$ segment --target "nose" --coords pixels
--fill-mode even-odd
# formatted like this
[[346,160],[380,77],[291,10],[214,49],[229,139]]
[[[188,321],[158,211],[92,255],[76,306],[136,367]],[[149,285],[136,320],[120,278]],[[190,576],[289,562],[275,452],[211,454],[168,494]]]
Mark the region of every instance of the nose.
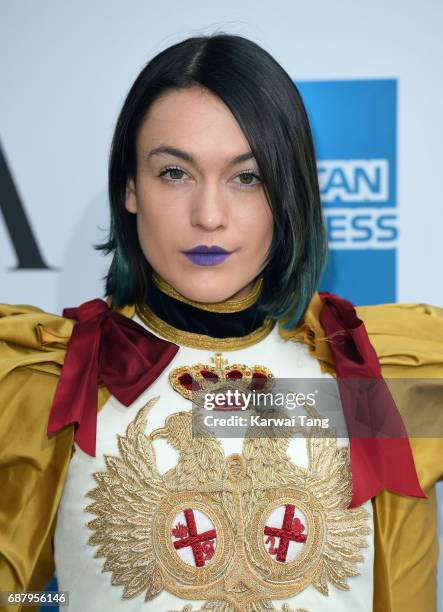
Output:
[[200,186],[200,188],[195,192],[193,200],[191,204],[191,224],[212,231],[226,226],[228,219],[228,203],[222,192],[222,187],[214,182],[208,181]]

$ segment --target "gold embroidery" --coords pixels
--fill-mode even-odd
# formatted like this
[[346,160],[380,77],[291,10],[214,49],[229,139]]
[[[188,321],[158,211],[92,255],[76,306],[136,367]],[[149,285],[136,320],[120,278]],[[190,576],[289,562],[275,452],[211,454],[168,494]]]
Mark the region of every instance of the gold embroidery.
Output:
[[[192,605],[188,604],[183,607],[181,611],[177,610],[169,610],[166,612],[231,612],[233,607],[225,602],[209,602],[198,609],[194,609]],[[251,608],[251,612],[308,612],[308,610],[304,608],[293,608],[288,604],[282,604],[281,608],[275,608],[271,601],[265,601],[258,605],[256,604],[254,608]]]
[[154,271],[152,275],[152,280],[161,291],[167,295],[180,301],[196,307],[202,310],[213,312],[226,313],[230,313],[242,311],[255,303],[259,296],[262,289],[263,281],[263,276],[257,278],[253,287],[250,292],[246,296],[239,298],[232,298],[220,302],[210,303],[206,303],[190,300],[177,291],[175,288],[162,278]]
[[159,318],[146,304],[140,306],[136,306],[136,313],[145,324],[156,333],[168,340],[188,347],[195,348],[207,349],[216,351],[219,350],[229,351],[247,347],[257,343],[266,337],[272,330],[275,324],[275,320],[270,317],[266,317],[262,325],[251,332],[242,336],[236,337],[219,338],[178,329]]
[[[225,390],[230,387],[244,390],[246,392],[253,381],[253,378],[259,376],[263,385],[259,391],[265,391],[273,387],[274,381],[274,375],[268,368],[262,365],[255,365],[251,367],[241,364],[234,364],[228,365],[228,360],[223,358],[221,353],[217,352],[211,359],[214,363],[214,365],[199,363],[192,366],[183,366],[173,369],[169,375],[169,381],[174,390],[187,399],[191,400],[198,404],[201,397],[209,390],[214,392],[219,388]],[[212,373],[215,378],[209,378],[204,376],[205,373]],[[237,372],[241,374],[241,379],[232,376]],[[184,377],[188,378],[189,386],[185,386]]]
[[[94,532],[87,542],[99,547],[94,556],[106,558],[102,571],[112,571],[112,584],[123,586],[123,600],[145,592],[145,601],[153,599],[164,589],[180,598],[207,601],[202,610],[222,610],[226,612],[254,612],[268,609],[268,601],[293,597],[310,584],[327,596],[329,583],[343,590],[349,589],[348,578],[359,574],[357,563],[363,561],[360,550],[367,545],[364,535],[370,534],[365,508],[347,509],[352,491],[347,449],[338,449],[335,438],[306,438],[309,465],[307,469],[296,466],[287,455],[288,438],[245,438],[242,453],[225,456],[219,440],[213,437],[192,438],[192,412],[177,412],[167,417],[164,427],[145,435],[148,412],[159,398],[155,397],[144,406],[129,425],[125,436],[118,435],[119,456],[105,456],[106,470],[93,474],[98,486],[86,495],[96,500],[85,509],[98,516],[86,524]],[[177,554],[176,542],[171,535],[177,527],[177,515],[186,511],[204,518],[212,527],[213,557],[197,566]],[[271,523],[278,512],[287,512],[288,508],[297,513],[291,528],[298,527],[298,545],[292,545],[292,556],[279,561],[265,542],[265,534],[276,529]],[[153,440],[163,437],[180,453],[177,465],[162,475],[158,472]],[[197,536],[202,533],[197,524]]]

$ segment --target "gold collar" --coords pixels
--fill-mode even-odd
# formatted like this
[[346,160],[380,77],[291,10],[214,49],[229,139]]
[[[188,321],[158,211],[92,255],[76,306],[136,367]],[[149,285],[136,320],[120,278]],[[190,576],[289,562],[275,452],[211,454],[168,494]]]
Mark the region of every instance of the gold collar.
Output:
[[144,305],[140,307],[136,306],[135,310],[140,319],[155,333],[172,342],[185,346],[193,348],[206,349],[213,351],[232,351],[250,346],[259,342],[267,336],[272,330],[275,324],[275,320],[270,317],[266,317],[262,325],[250,333],[243,336],[237,337],[218,338],[196,333],[181,330],[160,319],[148,306]]

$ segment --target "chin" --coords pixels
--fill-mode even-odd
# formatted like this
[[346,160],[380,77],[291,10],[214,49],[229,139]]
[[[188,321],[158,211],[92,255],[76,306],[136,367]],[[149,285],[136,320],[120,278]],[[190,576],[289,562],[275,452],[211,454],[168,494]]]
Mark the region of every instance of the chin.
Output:
[[241,285],[238,287],[231,282],[227,282],[222,278],[202,278],[198,279],[188,277],[188,282],[183,282],[187,275],[183,275],[180,279],[180,283],[175,285],[176,290],[180,292],[185,297],[190,300],[205,303],[220,302],[228,299],[234,294],[238,292],[242,287]]
[[211,288],[205,287],[206,288],[192,290],[180,291],[180,293],[190,300],[205,303],[221,302],[229,298],[235,292],[220,291],[220,288],[216,288],[212,291]]

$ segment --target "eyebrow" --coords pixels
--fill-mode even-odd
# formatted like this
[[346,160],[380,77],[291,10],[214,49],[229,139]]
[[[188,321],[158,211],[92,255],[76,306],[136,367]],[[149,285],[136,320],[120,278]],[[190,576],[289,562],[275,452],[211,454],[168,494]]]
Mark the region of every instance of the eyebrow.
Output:
[[[157,155],[168,154],[179,158],[192,164],[196,167],[198,165],[195,158],[189,153],[181,149],[174,147],[165,145],[161,145],[149,151],[145,158],[148,162],[153,156]],[[236,156],[228,162],[228,166],[232,166],[244,161],[255,158],[253,152],[249,151]]]

